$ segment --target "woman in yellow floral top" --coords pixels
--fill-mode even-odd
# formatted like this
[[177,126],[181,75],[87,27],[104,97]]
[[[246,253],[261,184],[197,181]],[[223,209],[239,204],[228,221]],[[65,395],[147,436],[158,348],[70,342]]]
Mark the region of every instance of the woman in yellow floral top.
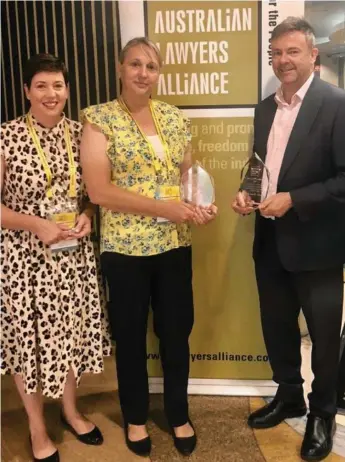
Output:
[[137,38],[130,41],[121,52],[119,69],[122,86],[121,97],[108,103],[90,107],[84,111],[84,129],[81,147],[83,173],[91,201],[101,206],[101,257],[103,269],[109,287],[111,303],[110,317],[116,346],[116,359],[121,407],[124,417],[126,441],[129,449],[140,455],[147,455],[151,448],[151,441],[145,427],[149,405],[146,345],[147,318],[150,304],[153,310],[155,332],[160,342],[160,353],[164,375],[164,396],[165,410],[172,432],[176,448],[184,454],[190,454],[196,446],[196,436],[188,414],[187,388],[189,371],[189,338],[193,323],[193,305],[190,222],[204,224],[215,218],[217,207],[199,208],[179,200],[180,175],[191,166],[191,138],[189,122],[178,108],[150,98],[153,87],[158,81],[162,61],[157,47],[145,38]]

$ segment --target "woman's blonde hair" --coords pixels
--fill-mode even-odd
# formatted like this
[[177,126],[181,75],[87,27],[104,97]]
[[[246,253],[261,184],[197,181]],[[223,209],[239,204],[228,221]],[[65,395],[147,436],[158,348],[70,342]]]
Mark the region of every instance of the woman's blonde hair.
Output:
[[119,61],[122,65],[123,63],[126,55],[129,50],[130,49],[138,45],[142,45],[147,47],[154,52],[157,58],[159,65],[159,67],[162,67],[163,63],[162,57],[159,49],[154,42],[145,37],[137,37],[132,39],[122,48],[122,49],[119,55]]

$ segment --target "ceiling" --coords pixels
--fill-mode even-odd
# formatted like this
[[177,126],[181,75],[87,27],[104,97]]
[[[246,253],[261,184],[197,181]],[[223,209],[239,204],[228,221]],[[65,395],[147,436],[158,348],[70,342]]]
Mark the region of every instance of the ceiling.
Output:
[[[317,45],[320,51],[329,54],[340,53],[345,55],[345,1],[326,1],[321,0],[317,1],[305,1],[305,17],[312,25],[315,31]],[[339,32],[341,30],[344,32]]]

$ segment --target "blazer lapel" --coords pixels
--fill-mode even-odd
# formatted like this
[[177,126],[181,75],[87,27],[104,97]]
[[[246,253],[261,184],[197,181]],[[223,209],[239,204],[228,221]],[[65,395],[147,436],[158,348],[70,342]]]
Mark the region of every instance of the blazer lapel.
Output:
[[260,124],[258,128],[258,140],[257,153],[263,162],[265,161],[267,153],[267,145],[270,132],[275,117],[277,106],[273,96],[269,103],[265,109],[265,113],[263,115],[260,119]]
[[280,183],[299,152],[301,145],[306,137],[307,137],[315,119],[321,106],[323,97],[322,95],[322,91],[318,91],[317,78],[315,77],[304,99],[293,128],[285,151],[283,160],[279,176],[278,183]]

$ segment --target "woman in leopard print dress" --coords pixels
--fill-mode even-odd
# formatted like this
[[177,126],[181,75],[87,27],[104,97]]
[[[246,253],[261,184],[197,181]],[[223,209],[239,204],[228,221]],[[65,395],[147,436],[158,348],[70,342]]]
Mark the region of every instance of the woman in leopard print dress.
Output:
[[[93,248],[90,238],[92,208],[84,204],[79,161],[79,142],[81,134],[81,124],[67,119],[62,113],[68,96],[68,73],[63,63],[56,57],[41,54],[31,58],[28,63],[25,79],[25,92],[32,105],[29,114],[1,126],[2,176],[2,203],[1,207],[2,239],[2,358],[1,371],[5,374],[12,374],[28,415],[32,448],[35,460],[59,461],[59,454],[47,433],[43,416],[42,395],[54,398],[62,397],[62,420],[79,440],[87,444],[100,444],[103,440],[99,429],[78,412],[76,405],[76,388],[84,372],[99,373],[103,371],[103,356],[110,354],[111,346],[107,323],[102,308],[103,304]],[[65,203],[70,191],[70,167],[75,161],[76,199],[79,214],[73,231],[49,219],[52,204]],[[52,252],[50,245],[75,238],[78,245],[74,250]],[[48,190],[53,191],[52,198],[48,198]]]

